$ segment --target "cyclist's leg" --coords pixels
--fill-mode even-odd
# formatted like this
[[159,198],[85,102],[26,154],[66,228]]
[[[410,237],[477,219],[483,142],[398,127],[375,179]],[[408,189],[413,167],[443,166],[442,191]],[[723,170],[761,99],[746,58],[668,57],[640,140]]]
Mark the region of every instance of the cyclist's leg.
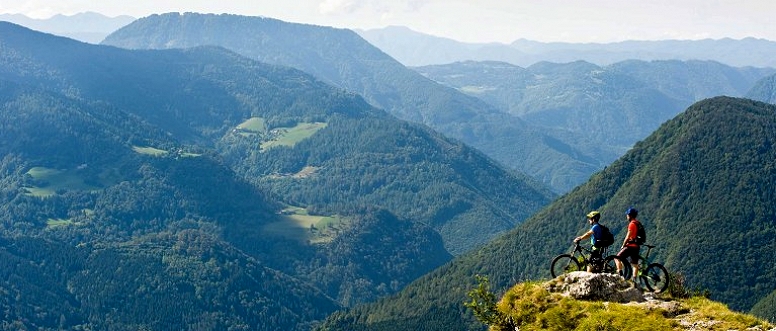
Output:
[[[622,274],[622,270],[624,267],[623,263],[619,260],[621,259],[615,259],[615,261],[617,269],[618,274]],[[623,247],[616,255],[621,258],[625,259],[625,247]]]
[[623,259],[629,262],[630,266],[626,266],[622,265],[622,263],[618,261],[618,273],[623,269],[621,268],[629,267],[632,269],[631,280],[635,280],[638,274],[638,261],[639,247],[631,247],[627,246],[623,247],[617,255]]
[[595,269],[600,266],[600,263],[602,263],[602,251],[601,249],[594,246],[593,245],[590,256],[590,260],[587,267],[587,271],[592,273],[592,272],[596,271]]
[[631,256],[631,260],[630,260],[633,270],[633,278],[635,281],[637,276],[638,278],[639,273],[639,248],[634,248],[634,252]]

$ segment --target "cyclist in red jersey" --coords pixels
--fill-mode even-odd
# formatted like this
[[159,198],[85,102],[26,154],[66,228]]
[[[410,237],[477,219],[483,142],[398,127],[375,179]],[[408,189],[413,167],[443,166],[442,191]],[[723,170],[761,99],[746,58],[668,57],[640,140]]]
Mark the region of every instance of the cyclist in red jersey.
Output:
[[[636,218],[638,215],[638,211],[634,208],[629,208],[626,212],[626,217],[628,221],[627,233],[621,249],[617,255],[618,256],[629,260],[633,271],[631,279],[636,279],[638,276],[639,265],[638,264],[640,249],[640,245],[635,242],[638,231],[638,227],[637,223],[639,222]],[[622,270],[623,266],[619,260],[615,260],[617,265],[618,273]]]

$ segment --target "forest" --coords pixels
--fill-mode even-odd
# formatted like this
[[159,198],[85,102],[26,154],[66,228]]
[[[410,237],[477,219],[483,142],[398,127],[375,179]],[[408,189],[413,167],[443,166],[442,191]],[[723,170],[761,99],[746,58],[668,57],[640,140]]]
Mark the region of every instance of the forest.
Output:
[[[216,47],[161,51],[132,51],[77,42],[0,22],[0,73],[0,154],[0,230],[5,263],[15,267],[4,268],[2,291],[19,295],[4,296],[5,328],[123,330],[160,327],[229,329],[236,328],[306,330],[333,311],[395,293],[415,279],[518,224],[555,197],[549,189],[524,174],[506,169],[480,152],[418,124],[401,121],[369,105],[361,97],[323,83],[297,70],[260,63]],[[299,226],[301,215],[330,222]],[[307,134],[293,135],[298,128],[315,128]]]

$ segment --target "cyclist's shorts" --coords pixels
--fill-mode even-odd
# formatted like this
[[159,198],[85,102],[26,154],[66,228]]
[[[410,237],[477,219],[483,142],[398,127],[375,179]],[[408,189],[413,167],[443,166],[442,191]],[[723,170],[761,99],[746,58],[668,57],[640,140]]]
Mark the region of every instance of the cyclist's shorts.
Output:
[[591,261],[601,262],[602,260],[602,249],[593,249],[591,252],[590,257]]
[[623,258],[629,259],[630,263],[634,264],[638,263],[640,250],[638,247],[629,247],[627,246],[622,248],[620,252],[616,255]]

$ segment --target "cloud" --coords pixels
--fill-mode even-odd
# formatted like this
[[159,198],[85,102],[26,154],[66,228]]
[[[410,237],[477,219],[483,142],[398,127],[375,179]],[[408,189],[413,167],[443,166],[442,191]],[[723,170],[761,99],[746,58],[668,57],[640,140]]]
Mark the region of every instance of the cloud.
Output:
[[325,15],[350,14],[356,11],[361,5],[355,0],[325,0],[318,5],[319,12]]
[[431,0],[396,0],[388,2],[380,0],[323,0],[318,7],[320,13],[326,15],[351,14],[358,12],[369,15],[374,14],[381,16],[389,15],[393,13],[402,13],[413,12],[419,10]]

